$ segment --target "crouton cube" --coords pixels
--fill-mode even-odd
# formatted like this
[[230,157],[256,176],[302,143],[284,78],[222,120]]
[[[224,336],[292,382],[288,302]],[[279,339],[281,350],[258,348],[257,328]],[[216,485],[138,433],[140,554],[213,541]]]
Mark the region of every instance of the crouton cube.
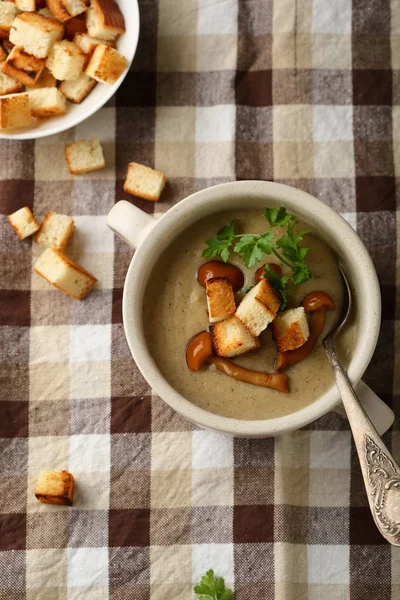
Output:
[[47,18],[42,15],[35,13],[26,12],[20,14],[14,19],[10,33],[10,40],[14,45],[22,47],[26,52],[40,58],[46,58],[54,42],[62,39],[64,31],[64,26],[53,19]]
[[61,80],[73,80],[78,78],[82,71],[87,61],[87,57],[77,45],[67,40],[63,40],[54,44],[50,51],[46,62],[46,66],[56,79]]
[[206,292],[209,320],[211,324],[226,319],[234,314],[236,309],[232,285],[228,277],[215,277],[207,280],[206,283]]
[[65,215],[55,213],[50,211],[45,216],[35,237],[35,241],[39,246],[53,248],[61,251],[65,250],[74,231],[74,222],[73,218]]
[[164,174],[149,167],[144,166],[134,162],[129,163],[126,179],[123,188],[129,194],[149,200],[157,202],[159,199],[166,182],[166,178]]
[[14,0],[15,4],[18,9],[19,10],[25,12],[34,12],[38,9],[38,4],[36,0]]
[[94,79],[99,82],[110,85],[114,84],[123,73],[128,65],[127,59],[116,50],[109,46],[102,44],[95,48],[87,66],[85,72]]
[[113,42],[109,42],[96,38],[91,37],[87,34],[83,33],[76,33],[72,41],[77,44],[82,50],[86,55],[92,55],[94,51],[99,44],[107,45],[108,46],[112,46]]
[[68,19],[84,12],[87,7],[84,0],[47,0],[47,6],[57,20],[61,22],[67,21]]
[[44,7],[39,10],[37,14],[41,15],[47,18],[51,18],[54,19],[54,16],[51,12],[47,7]]
[[263,279],[249,291],[242,300],[237,309],[235,315],[250,331],[253,336],[258,336],[268,325],[275,317],[280,305],[280,296],[266,279]]
[[102,148],[97,137],[90,140],[84,140],[65,146],[65,154],[71,174],[77,175],[101,169],[105,167],[105,163]]
[[0,0],[0,38],[6,39],[9,35],[12,25],[17,13],[17,9],[14,3]]
[[0,63],[2,63],[6,60],[7,56],[7,54],[3,47],[3,46],[0,45]]
[[78,17],[74,17],[66,22],[66,38],[69,40],[74,41],[74,36],[78,34],[87,34],[87,30],[86,23],[82,18]]
[[303,345],[308,340],[310,333],[305,311],[303,307],[298,307],[300,308],[290,309],[285,311],[277,315],[272,323],[273,334],[277,347],[280,352],[284,352],[297,349]]
[[92,0],[91,5],[86,12],[87,18],[86,22],[89,34],[92,37],[103,39],[109,41],[114,41],[117,36],[125,31],[125,23],[124,18],[115,0]]
[[72,506],[73,502],[74,486],[74,478],[72,474],[64,470],[60,472],[45,470],[40,475],[35,488],[35,495],[38,500],[43,503],[52,504]]
[[47,118],[61,115],[66,113],[67,109],[67,104],[66,97],[55,87],[48,88],[29,90],[28,93],[29,95],[31,112],[34,117],[41,118]]
[[35,271],[55,287],[75,299],[82,300],[94,286],[98,280],[77,263],[69,258],[64,254],[53,248],[47,248],[37,261],[34,267]]
[[84,73],[80,73],[82,74],[76,79],[72,81],[63,81],[59,88],[61,92],[65,95],[68,100],[74,103],[78,104],[82,102],[89,94],[92,90],[97,84],[97,82]]
[[14,46],[10,41],[5,39],[2,43],[2,47],[3,47],[7,55],[10,53]]
[[29,236],[33,234],[39,229],[39,225],[35,219],[29,207],[25,206],[8,216],[8,220],[10,224],[20,239],[22,240]]
[[20,82],[16,80],[2,72],[2,65],[0,62],[0,96],[17,93],[23,91],[23,86]]
[[10,94],[0,97],[0,129],[9,129],[27,126],[31,125],[32,119],[29,102],[29,97],[27,93],[21,93],[19,94]]
[[29,54],[21,47],[14,46],[2,68],[2,72],[20,82],[24,85],[30,87],[36,83],[40,76],[44,68],[45,63],[45,59],[41,59]]
[[214,351],[217,355],[225,357],[235,357],[260,347],[260,343],[258,338],[252,336],[249,330],[244,326],[240,320],[234,316],[222,321],[218,322],[210,326]]
[[45,66],[40,76],[36,82],[31,88],[32,89],[38,89],[55,87],[57,82],[55,78]]

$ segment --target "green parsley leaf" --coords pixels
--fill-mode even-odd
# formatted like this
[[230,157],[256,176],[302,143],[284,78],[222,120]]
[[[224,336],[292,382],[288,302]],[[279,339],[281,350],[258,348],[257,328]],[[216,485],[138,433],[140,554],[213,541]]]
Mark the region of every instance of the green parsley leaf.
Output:
[[232,590],[228,589],[225,589],[220,596],[219,600],[233,600],[233,594]]
[[[215,238],[207,240],[207,247],[203,252],[203,256],[209,258],[221,257],[223,261],[227,262],[232,251],[242,256],[245,266],[249,269],[262,260],[263,256],[273,254],[292,271],[291,278],[278,276],[270,269],[266,269],[266,277],[282,296],[281,311],[287,306],[288,284],[289,278],[294,285],[310,280],[313,276],[305,261],[308,249],[299,246],[305,235],[311,232],[307,227],[295,233],[295,226],[300,222],[296,216],[287,212],[283,206],[279,208],[266,208],[264,214],[270,226],[268,231],[262,235],[244,234],[235,234],[236,219],[221,229]],[[286,228],[286,234],[276,241],[271,230],[275,227]],[[237,237],[238,241],[233,243]]]
[[198,600],[233,600],[233,592],[225,587],[224,579],[221,577],[216,578],[213,570],[209,570],[202,578],[200,583],[194,587],[194,592],[200,596]]
[[235,218],[230,224],[218,231],[217,236],[206,241],[208,247],[202,252],[202,257],[213,258],[220,256],[224,262],[228,261],[230,253],[230,248],[235,237],[234,229],[237,222]]
[[294,266],[293,268],[292,279],[294,284],[297,285],[306,281],[307,281],[311,280],[313,276],[312,275],[308,267],[304,262],[303,264],[299,264]]
[[246,267],[250,268],[262,259],[263,255],[266,254],[270,255],[272,253],[274,236],[270,231],[261,236],[256,236],[248,234],[241,236],[240,241],[234,246],[234,251],[242,256]]
[[271,268],[269,264],[266,264],[264,269],[265,277],[278,292],[281,297],[281,303],[279,309],[281,312],[285,309],[287,305],[288,287],[288,283],[290,279],[288,276],[282,276],[277,273]]
[[195,593],[198,594],[206,594],[208,598],[208,596],[212,593],[212,591],[209,587],[202,584],[200,585],[196,585],[194,588]]
[[308,228],[307,228],[300,230],[294,238],[297,243],[303,239],[303,236],[307,234],[312,232],[312,230]]
[[280,207],[279,209],[275,208],[271,209],[272,208],[266,208],[264,215],[267,219],[271,227],[277,226],[282,227],[286,226],[291,220],[294,224],[298,222],[297,218],[293,215],[287,212],[284,207]]

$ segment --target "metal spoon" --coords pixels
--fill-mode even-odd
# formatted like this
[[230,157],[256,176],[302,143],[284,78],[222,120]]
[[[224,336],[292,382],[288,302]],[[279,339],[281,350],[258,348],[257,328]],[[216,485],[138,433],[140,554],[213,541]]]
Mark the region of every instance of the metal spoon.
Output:
[[339,266],[344,283],[345,295],[342,315],[337,325],[325,338],[323,342],[347,415],[353,435],[359,458],[369,503],[372,514],[379,531],[387,541],[396,546],[400,546],[400,470],[398,465],[380,437],[367,415],[355,393],[346,372],[341,365],[335,347],[335,339],[344,326],[350,314],[352,302],[351,290],[342,268]]

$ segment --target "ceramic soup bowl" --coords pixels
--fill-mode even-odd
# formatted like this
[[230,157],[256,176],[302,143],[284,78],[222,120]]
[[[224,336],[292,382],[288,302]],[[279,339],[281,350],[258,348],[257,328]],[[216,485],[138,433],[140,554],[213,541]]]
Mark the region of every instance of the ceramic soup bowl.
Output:
[[345,268],[353,289],[356,307],[357,333],[352,358],[348,367],[348,374],[354,385],[358,384],[370,361],[376,345],[380,327],[381,309],[380,292],[376,273],[371,258],[357,234],[343,218],[322,202],[303,191],[277,183],[258,181],[242,181],[217,185],[195,193],[178,203],[157,220],[125,201],[119,201],[108,214],[108,226],[136,250],[126,276],[123,297],[123,319],[126,336],[133,357],[139,369],[149,384],[167,404],[185,418],[200,426],[236,436],[253,437],[268,437],[295,430],[317,419],[332,409],[340,400],[335,384],[308,406],[285,416],[264,420],[244,420],[222,417],[198,407],[177,392],[162,375],[149,352],[145,339],[142,307],[145,288],[153,267],[159,257],[173,240],[185,229],[204,217],[228,208],[232,210],[249,207],[259,209],[261,214],[267,205],[281,205],[310,224],[315,232],[332,248]]

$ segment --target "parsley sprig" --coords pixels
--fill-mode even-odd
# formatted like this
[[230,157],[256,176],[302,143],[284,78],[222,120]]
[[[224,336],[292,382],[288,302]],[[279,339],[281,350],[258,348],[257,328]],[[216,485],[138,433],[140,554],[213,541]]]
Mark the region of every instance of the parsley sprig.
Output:
[[271,284],[279,293],[281,297],[281,303],[279,309],[281,311],[285,310],[287,305],[287,301],[289,289],[289,285],[290,277],[286,276],[282,276],[277,273],[266,263],[264,270],[265,277]]
[[[284,264],[292,270],[291,277],[281,276],[276,273],[266,264],[265,276],[274,288],[278,290],[282,297],[281,310],[286,307],[289,281],[296,285],[309,280],[313,277],[305,261],[308,249],[298,246],[305,235],[312,231],[308,229],[302,229],[296,233],[295,229],[299,222],[296,216],[287,212],[283,206],[279,208],[266,208],[264,215],[269,225],[268,230],[262,235],[250,234],[235,234],[236,219],[219,231],[216,236],[206,241],[207,247],[203,252],[203,256],[209,258],[221,257],[224,262],[228,261],[231,252],[238,254],[242,257],[246,267],[250,268],[262,260],[263,256],[273,254]],[[276,241],[272,228],[286,228],[286,233]]]
[[225,588],[225,583],[223,578],[221,577],[216,578],[213,570],[209,570],[202,578],[200,583],[194,587],[194,592],[199,595],[200,595],[199,600],[233,600],[233,594],[232,590]]

